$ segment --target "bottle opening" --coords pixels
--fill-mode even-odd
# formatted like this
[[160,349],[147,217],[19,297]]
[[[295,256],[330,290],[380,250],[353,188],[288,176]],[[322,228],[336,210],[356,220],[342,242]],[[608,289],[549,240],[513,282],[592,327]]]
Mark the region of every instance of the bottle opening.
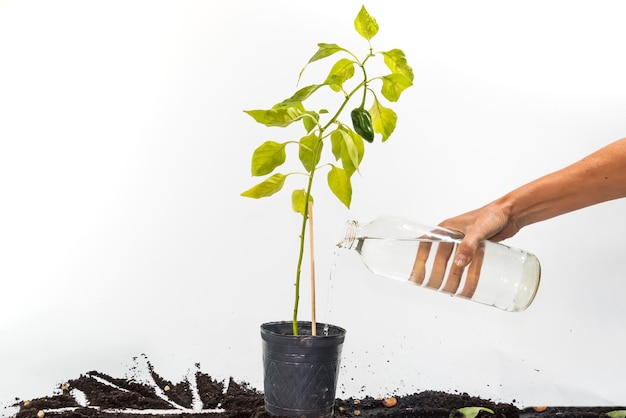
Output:
[[355,243],[357,231],[359,226],[358,221],[350,220],[346,222],[344,229],[343,239],[337,244],[337,247],[342,248],[351,249]]

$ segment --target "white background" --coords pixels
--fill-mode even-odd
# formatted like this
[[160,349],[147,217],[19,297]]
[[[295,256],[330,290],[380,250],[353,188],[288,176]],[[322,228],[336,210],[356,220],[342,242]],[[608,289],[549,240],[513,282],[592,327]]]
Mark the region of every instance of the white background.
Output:
[[[121,378],[134,357],[145,353],[161,375],[177,382],[196,363],[217,379],[234,378],[262,388],[259,325],[265,321],[290,319],[300,218],[291,211],[288,190],[260,202],[238,196],[254,183],[249,167],[252,150],[266,139],[298,139],[302,132],[264,128],[243,113],[243,109],[267,108],[295,92],[298,72],[317,49],[317,42],[337,43],[362,54],[367,47],[351,25],[362,3],[355,1],[105,1],[0,1],[0,404],[50,394],[59,383],[95,369]],[[355,176],[352,209],[348,211],[318,182],[315,218],[318,320],[329,320],[348,329],[337,396],[400,394],[429,389],[466,392],[518,405],[624,405],[623,264],[626,201],[609,202],[528,227],[506,243],[533,251],[543,263],[543,283],[536,301],[526,312],[513,314],[379,278],[366,271],[354,252],[332,257],[346,219],[369,220],[384,214],[402,215],[430,225],[483,204],[532,179],[559,168],[626,134],[626,67],[622,2],[540,1],[370,1],[365,5],[381,26],[373,42],[375,50],[403,49],[416,74],[414,84],[393,107],[400,117],[396,131],[388,142],[368,145],[360,176]],[[306,70],[302,85],[321,82],[332,59]],[[308,289],[304,286],[301,319],[308,319]],[[331,264],[336,264],[332,298],[327,302]],[[303,185],[289,179],[286,190]]]

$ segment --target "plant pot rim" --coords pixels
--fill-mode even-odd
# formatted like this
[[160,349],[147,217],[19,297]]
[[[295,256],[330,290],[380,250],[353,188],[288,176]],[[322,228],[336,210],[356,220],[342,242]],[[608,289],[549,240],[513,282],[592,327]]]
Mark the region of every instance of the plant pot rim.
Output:
[[324,329],[327,323],[316,323],[317,335],[313,336],[311,333],[312,323],[311,321],[297,321],[298,327],[300,333],[297,337],[292,334],[292,321],[274,321],[262,323],[260,327],[262,335],[270,335],[282,338],[289,338],[300,339],[304,338],[325,339],[344,338],[347,331],[338,325],[328,324],[328,330],[327,334],[324,333]]

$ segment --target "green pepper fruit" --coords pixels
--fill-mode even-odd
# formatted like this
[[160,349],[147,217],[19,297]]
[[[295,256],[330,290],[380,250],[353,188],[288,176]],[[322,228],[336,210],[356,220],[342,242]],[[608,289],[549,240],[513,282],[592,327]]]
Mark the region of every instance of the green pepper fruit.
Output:
[[368,111],[362,108],[356,108],[351,111],[351,117],[354,130],[359,135],[365,140],[370,143],[372,143],[374,138],[374,133],[371,116]]

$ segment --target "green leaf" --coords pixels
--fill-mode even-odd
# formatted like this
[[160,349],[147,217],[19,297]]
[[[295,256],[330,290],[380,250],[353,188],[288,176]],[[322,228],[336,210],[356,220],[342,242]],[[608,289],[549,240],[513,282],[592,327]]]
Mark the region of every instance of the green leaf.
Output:
[[349,209],[351,201],[352,194],[352,190],[350,178],[344,170],[333,165],[327,176],[329,187],[338,199]]
[[253,176],[262,176],[271,173],[276,168],[284,163],[286,159],[285,144],[278,143],[273,141],[266,141],[253,152],[252,161],[252,166],[251,170]]
[[397,120],[397,114],[392,109],[384,107],[375,96],[373,106],[368,110],[372,118],[372,124],[374,131],[382,135],[382,142],[384,142],[388,139],[395,129]]
[[338,128],[331,133],[331,145],[332,153],[336,160],[340,160],[343,146],[343,136],[339,128]]
[[401,74],[408,78],[412,82],[414,78],[413,70],[408,64],[405,55],[403,51],[399,49],[394,49],[386,52],[382,52],[384,62],[389,69],[395,74]]
[[[292,192],[292,207],[293,211],[299,213],[303,216],[305,215],[305,209],[308,204],[306,196],[306,191],[302,189],[297,189]],[[313,202],[313,197],[309,195],[309,201]]]
[[[483,411],[487,412],[494,415],[494,411],[490,409],[482,407],[465,407],[457,410],[458,411],[466,418],[473,418],[477,417],[480,412]],[[449,416],[453,418],[455,414],[453,411]]]
[[331,133],[331,138],[332,152],[336,160],[341,160],[343,169],[345,170],[348,177],[352,176],[354,172],[358,171],[358,168],[363,158],[365,149],[362,137],[344,125]]
[[293,105],[282,107],[277,107],[267,110],[245,110],[244,112],[248,114],[258,122],[267,126],[280,127],[286,127],[296,120],[300,119],[305,113],[303,106],[299,103]]
[[341,126],[331,133],[331,143],[333,146],[333,153],[336,159],[341,159],[343,168],[348,176],[351,177],[354,172],[357,171],[364,154],[364,145],[363,140],[360,136],[350,129],[344,126]]
[[355,71],[354,68],[354,62],[351,60],[346,58],[342,58],[334,64],[331,70],[324,83],[328,85],[332,90],[337,92],[341,90],[343,83],[353,77]]
[[342,51],[346,51],[345,49],[335,44],[318,43],[318,51],[309,59],[308,64],[327,57],[334,54],[334,53]]
[[342,51],[346,51],[345,49],[335,44],[318,43],[318,49],[315,54],[311,57],[307,63],[302,69],[299,74],[298,81],[299,81],[308,65],[314,62],[332,55],[338,52]]
[[606,415],[611,418],[626,418],[626,410],[616,410],[608,412],[607,411]]
[[284,184],[285,180],[287,176],[281,173],[277,173],[268,178],[262,182],[245,191],[240,195],[244,197],[259,198],[268,197],[272,195],[281,190]]
[[300,138],[299,154],[299,158],[307,172],[311,172],[319,162],[320,160],[323,143],[317,134],[311,134]]
[[352,136],[347,132],[342,129],[340,129],[342,136],[343,141],[342,154],[342,159],[343,161],[346,155],[354,167],[358,167],[359,163],[359,153],[356,145]]
[[383,83],[381,90],[384,97],[388,100],[392,102],[396,102],[399,98],[401,94],[404,90],[412,85],[412,81],[402,74],[394,73],[382,77]]
[[355,132],[349,129],[346,136],[344,136],[344,144],[341,155],[342,165],[348,176],[351,177],[358,169],[363,158],[365,149],[363,138]]
[[360,35],[369,41],[378,33],[379,27],[376,21],[367,11],[364,6],[362,6],[354,22],[355,29]]
[[303,117],[302,119],[305,130],[307,133],[311,132],[317,125],[319,121],[319,114],[315,112],[311,111],[310,111],[308,112],[307,113],[308,117]]
[[316,91],[325,84],[313,84],[300,89],[289,98],[274,106],[275,108],[280,107],[284,107],[298,103],[302,102],[308,98]]

